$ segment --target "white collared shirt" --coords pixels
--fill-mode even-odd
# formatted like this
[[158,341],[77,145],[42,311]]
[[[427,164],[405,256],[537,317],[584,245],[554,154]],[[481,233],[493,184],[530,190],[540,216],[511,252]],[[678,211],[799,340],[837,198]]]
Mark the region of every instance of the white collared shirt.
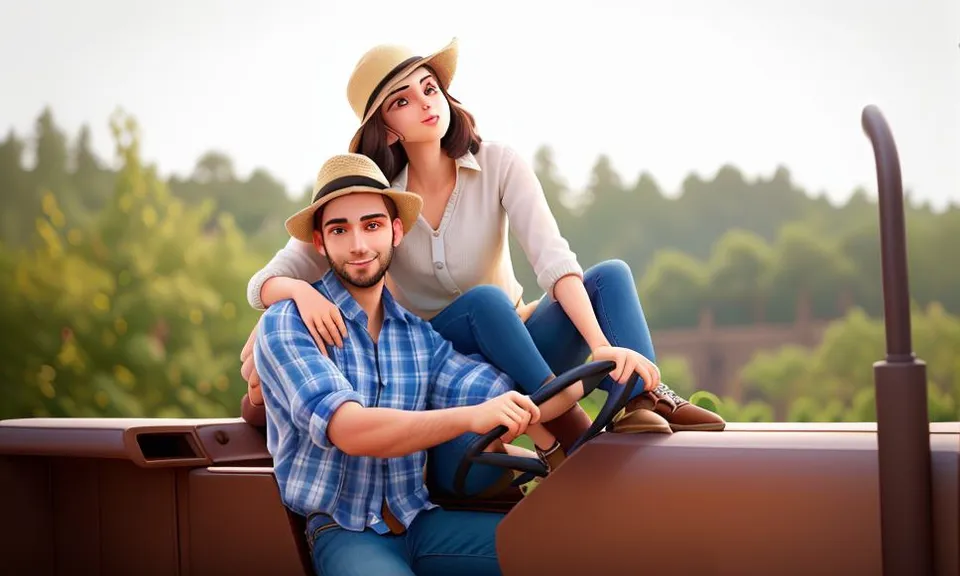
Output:
[[[521,302],[523,290],[514,273],[509,251],[508,230],[516,237],[537,276],[538,286],[550,295],[557,280],[568,274],[582,275],[583,271],[568,243],[561,235],[536,175],[514,150],[500,143],[483,142],[476,156],[469,152],[457,160],[457,179],[437,231],[421,216],[396,249],[389,273],[393,281],[394,296],[402,306],[424,319],[431,318],[472,287],[485,284],[501,287],[513,303]],[[248,285],[248,301],[255,308],[264,309],[259,294],[263,284],[270,277],[283,276],[315,282],[328,270],[327,262],[314,246],[291,238],[266,266],[252,277]],[[406,166],[391,183],[398,189],[406,191],[407,171]]]

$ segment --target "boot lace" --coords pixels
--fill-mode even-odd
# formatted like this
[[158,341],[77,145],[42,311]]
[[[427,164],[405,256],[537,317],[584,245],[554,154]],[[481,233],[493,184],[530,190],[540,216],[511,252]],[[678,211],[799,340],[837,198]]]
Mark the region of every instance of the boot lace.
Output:
[[655,390],[655,393],[659,396],[666,397],[678,407],[688,402],[677,394],[665,384],[661,382]]

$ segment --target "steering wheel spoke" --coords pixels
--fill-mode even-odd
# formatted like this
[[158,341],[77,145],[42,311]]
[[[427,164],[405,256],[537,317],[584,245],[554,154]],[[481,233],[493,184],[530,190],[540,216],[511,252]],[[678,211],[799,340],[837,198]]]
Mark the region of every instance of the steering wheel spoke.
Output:
[[[454,491],[459,498],[467,498],[471,496],[466,493],[466,479],[470,469],[475,462],[521,471],[527,479],[532,476],[545,477],[548,473],[548,467],[538,458],[528,458],[499,453],[484,452],[490,444],[507,432],[507,427],[499,426],[489,432],[475,439],[468,447],[458,467],[454,480]],[[582,380],[584,387],[584,397],[595,390],[606,375],[617,366],[613,361],[596,361],[573,368],[562,374],[530,395],[531,400],[539,406],[546,402],[574,383]],[[628,401],[639,377],[635,372],[626,384],[618,387],[620,393],[611,393],[597,417],[588,429],[567,451],[568,455],[595,436],[607,426]]]
[[519,471],[542,477],[546,476],[548,472],[547,466],[540,459],[509,455],[509,454],[485,452],[472,458],[472,462],[476,464],[486,464]]

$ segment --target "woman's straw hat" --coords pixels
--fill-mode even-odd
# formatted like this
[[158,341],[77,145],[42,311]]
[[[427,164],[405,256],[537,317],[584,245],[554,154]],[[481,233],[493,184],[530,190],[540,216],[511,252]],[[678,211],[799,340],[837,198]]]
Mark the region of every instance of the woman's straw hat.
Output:
[[386,44],[376,46],[364,54],[357,64],[348,82],[347,94],[350,105],[361,122],[357,132],[351,141],[349,151],[357,152],[363,127],[383,103],[387,96],[412,72],[421,66],[428,65],[435,73],[443,89],[448,89],[456,71],[458,56],[458,42],[455,37],[449,44],[439,51],[427,56],[416,56],[408,47]]

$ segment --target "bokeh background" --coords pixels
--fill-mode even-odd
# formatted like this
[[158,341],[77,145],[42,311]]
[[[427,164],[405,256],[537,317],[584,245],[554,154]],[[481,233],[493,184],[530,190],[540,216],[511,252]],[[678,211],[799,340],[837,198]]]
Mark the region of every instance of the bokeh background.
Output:
[[[45,0],[0,6],[0,192],[0,418],[47,416],[237,417],[245,385],[239,373],[239,352],[258,316],[245,300],[246,281],[287,241],[282,220],[304,204],[314,173],[329,155],[343,151],[357,124],[344,97],[346,80],[360,53],[378,42],[400,42],[426,53],[459,36],[462,60],[451,92],[477,116],[482,137],[514,145],[536,170],[558,223],[585,267],[612,257],[626,261],[634,272],[666,382],[732,421],[874,421],[872,366],[884,353],[875,176],[871,149],[859,126],[862,106],[879,104],[897,136],[908,197],[907,229],[915,350],[928,365],[931,419],[957,421],[960,404],[960,265],[960,9],[955,2],[858,1],[592,2],[588,5],[547,2],[411,5],[382,2],[158,2]],[[513,259],[529,299],[540,295],[525,255],[513,244]]]

